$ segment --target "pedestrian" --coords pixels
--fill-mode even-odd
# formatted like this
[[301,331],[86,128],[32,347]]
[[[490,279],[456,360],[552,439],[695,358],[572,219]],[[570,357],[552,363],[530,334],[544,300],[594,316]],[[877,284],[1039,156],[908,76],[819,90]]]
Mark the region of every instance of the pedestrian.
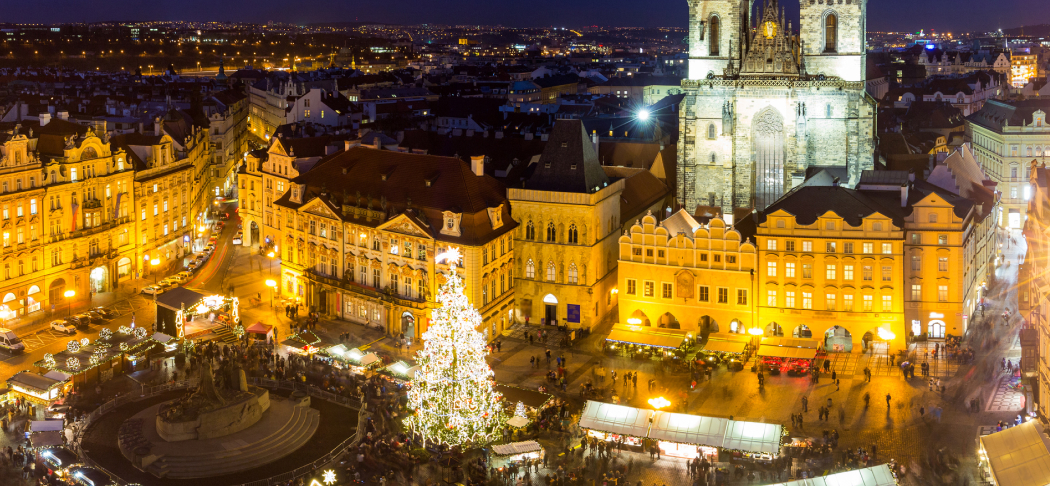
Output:
[[888,392],[886,395],[886,399],[887,407],[889,408],[890,403],[891,399],[891,396]]
[[808,398],[804,395],[801,400],[803,408],[803,412],[808,412]]
[[832,399],[833,398],[829,397],[827,399],[827,408],[830,409],[833,405]]
[[836,379],[835,382],[836,387],[836,391],[839,391],[840,389],[840,383],[838,379]]
[[832,373],[832,377],[831,375],[832,380],[837,380],[837,372],[833,370]]
[[925,410],[923,406],[920,406],[919,412],[920,414],[920,419],[922,419],[924,418]]

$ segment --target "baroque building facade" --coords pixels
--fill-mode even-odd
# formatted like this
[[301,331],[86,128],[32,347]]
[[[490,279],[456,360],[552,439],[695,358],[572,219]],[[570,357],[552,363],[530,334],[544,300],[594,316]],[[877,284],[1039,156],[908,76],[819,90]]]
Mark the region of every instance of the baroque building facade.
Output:
[[732,224],[732,208],[765,208],[804,179],[807,167],[830,166],[847,168],[851,184],[858,181],[863,170],[873,168],[873,131],[874,101],[865,92],[866,1],[803,0],[801,7],[800,34],[793,34],[793,24],[780,15],[776,0],[768,0],[755,22],[751,17],[751,2],[732,0],[692,0],[689,6],[689,78],[681,83],[685,95],[680,112],[680,123],[684,131],[678,145],[680,167],[677,191],[678,200],[688,209],[701,205],[721,207],[727,222]]

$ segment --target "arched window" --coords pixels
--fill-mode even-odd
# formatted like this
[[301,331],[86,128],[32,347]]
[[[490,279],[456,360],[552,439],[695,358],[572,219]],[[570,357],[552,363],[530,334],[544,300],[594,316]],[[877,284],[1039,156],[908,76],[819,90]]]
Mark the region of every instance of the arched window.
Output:
[[717,159],[715,153],[711,153],[710,156],[710,162],[712,165],[716,164]]
[[837,48],[837,16],[832,13],[825,16],[825,52],[836,52]]
[[380,250],[380,242],[378,237],[375,237],[373,240],[373,248],[371,249],[378,251]]
[[535,240],[535,229],[532,221],[530,219],[527,223],[525,231],[525,238],[528,240]]
[[708,137],[709,139],[713,139],[717,138],[717,129],[715,125],[716,124],[711,123],[708,127]]
[[709,33],[709,56],[719,56],[719,47],[720,41],[719,36],[720,27],[719,18],[716,16],[712,16],[709,23],[710,24]]
[[555,265],[553,261],[549,261],[547,265],[546,274],[546,280],[550,282],[555,282],[556,270]]
[[556,233],[554,223],[549,221],[547,229],[546,238],[546,242],[555,242],[555,237]]
[[57,172],[53,170],[50,173],[50,182],[53,183],[57,183]]
[[578,244],[578,235],[577,228],[575,224],[571,224],[568,231],[568,243],[573,244]]
[[578,284],[578,273],[576,265],[574,263],[570,263],[568,270],[568,284]]
[[531,279],[535,278],[535,265],[532,259],[529,259],[526,264],[525,271],[525,277]]

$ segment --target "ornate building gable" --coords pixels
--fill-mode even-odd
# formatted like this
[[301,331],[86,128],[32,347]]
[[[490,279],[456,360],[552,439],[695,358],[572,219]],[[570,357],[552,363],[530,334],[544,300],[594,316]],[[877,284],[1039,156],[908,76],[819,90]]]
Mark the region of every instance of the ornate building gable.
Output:
[[416,237],[431,238],[431,235],[411,218],[405,214],[401,214],[377,227],[381,231],[388,231]]
[[334,220],[340,220],[334,208],[330,207],[330,203],[320,198],[314,198],[309,201],[300,208],[302,212],[315,215]]

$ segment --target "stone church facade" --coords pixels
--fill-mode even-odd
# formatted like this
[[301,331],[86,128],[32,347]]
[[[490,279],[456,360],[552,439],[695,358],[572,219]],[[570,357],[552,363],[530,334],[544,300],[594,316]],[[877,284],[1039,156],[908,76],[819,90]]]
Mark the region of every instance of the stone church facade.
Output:
[[690,213],[699,205],[720,206],[728,219],[735,208],[763,209],[804,179],[805,169],[815,166],[844,168],[851,184],[858,180],[862,171],[873,167],[874,101],[864,93],[866,0],[801,0],[801,32],[794,34],[795,23],[786,21],[775,0],[768,0],[754,21],[751,17],[751,0],[690,0],[689,78],[682,83],[685,95],[680,112],[678,200]]

